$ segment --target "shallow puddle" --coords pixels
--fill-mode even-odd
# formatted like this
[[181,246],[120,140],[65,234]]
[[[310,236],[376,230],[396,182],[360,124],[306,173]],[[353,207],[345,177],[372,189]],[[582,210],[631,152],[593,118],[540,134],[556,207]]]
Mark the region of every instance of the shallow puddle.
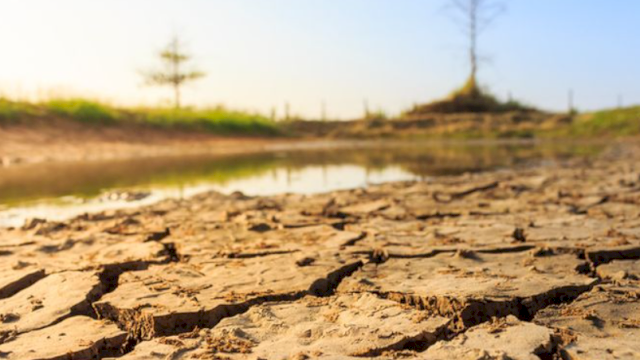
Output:
[[186,197],[205,191],[214,190],[229,193],[237,190],[250,195],[266,195],[286,192],[315,193],[341,189],[362,187],[372,183],[391,181],[423,179],[430,176],[449,175],[531,164],[578,156],[591,156],[601,151],[602,145],[566,143],[490,143],[486,142],[466,143],[409,142],[396,142],[354,143],[348,146],[301,150],[297,149],[228,156],[203,156],[169,157],[112,161],[35,164],[0,168],[0,226],[19,226],[28,218],[39,217],[55,220],[90,212],[149,204],[170,197]]

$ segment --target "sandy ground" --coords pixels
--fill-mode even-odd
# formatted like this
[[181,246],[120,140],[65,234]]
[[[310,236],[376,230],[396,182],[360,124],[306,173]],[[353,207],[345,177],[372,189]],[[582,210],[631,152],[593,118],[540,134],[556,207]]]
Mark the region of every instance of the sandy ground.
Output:
[[113,127],[104,126],[96,127],[82,125],[67,121],[57,121],[52,119],[50,123],[46,122],[36,124],[22,125],[0,126],[0,166],[57,161],[83,161],[123,159],[127,158],[176,155],[213,154],[231,154],[260,151],[285,146],[299,146],[299,142],[290,139],[280,138],[222,137],[209,134],[181,131],[165,131],[144,127],[127,126]]
[[64,222],[30,221],[21,228],[0,230],[0,357],[6,359],[92,359],[116,357],[126,359],[352,359],[366,357],[378,359],[640,359],[640,148],[628,144],[609,151],[596,160],[566,162],[560,166],[502,171],[432,179],[424,182],[390,183],[363,189],[308,196],[290,194],[270,197],[247,197],[238,193],[228,196],[212,193],[185,200],[168,200],[149,207],[86,215]]

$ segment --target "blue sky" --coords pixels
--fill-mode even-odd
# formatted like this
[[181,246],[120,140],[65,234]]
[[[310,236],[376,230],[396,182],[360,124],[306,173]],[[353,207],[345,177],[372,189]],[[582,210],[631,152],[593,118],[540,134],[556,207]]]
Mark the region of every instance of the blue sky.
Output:
[[[445,0],[58,0],[1,0],[0,5],[0,93],[15,98],[45,98],[53,94],[88,96],[124,105],[159,104],[167,101],[172,93],[167,89],[156,89],[143,86],[138,71],[158,64],[153,54],[166,43],[173,33],[178,33],[187,41],[196,66],[209,74],[206,78],[188,87],[185,92],[185,103],[201,106],[223,104],[236,108],[268,112],[275,107],[280,115],[286,101],[294,113],[318,118],[323,100],[331,117],[350,118],[362,114],[364,98],[373,107],[395,114],[415,103],[430,101],[444,96],[463,82],[467,75],[466,40],[449,16]],[[568,89],[574,89],[576,106],[584,110],[615,106],[620,93],[626,104],[640,103],[640,0],[506,0],[508,10],[480,38],[480,51],[487,59],[480,71],[480,81],[498,96],[505,98],[509,92],[517,99],[551,110],[565,109]]]

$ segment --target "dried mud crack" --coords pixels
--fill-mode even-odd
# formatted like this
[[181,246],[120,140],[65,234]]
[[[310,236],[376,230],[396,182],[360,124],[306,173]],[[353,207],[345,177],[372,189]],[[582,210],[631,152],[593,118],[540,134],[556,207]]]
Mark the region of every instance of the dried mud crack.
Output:
[[640,173],[640,148],[630,143],[587,165],[571,161],[555,166],[433,178],[422,182],[389,183],[361,189],[306,196],[291,194],[267,197],[207,193],[185,200],[168,200],[148,207],[86,215],[59,223],[34,218],[22,228],[0,230],[0,359],[17,359],[331,359],[629,359],[640,358],[638,343],[640,324]]
[[[302,268],[295,264],[294,257],[287,255],[261,258],[248,264],[227,260],[197,269],[187,264],[176,264],[170,268],[160,267],[153,267],[147,270],[129,274],[120,283],[116,290],[93,304],[99,317],[111,320],[127,331],[136,340],[178,334],[191,331],[197,328],[211,328],[224,318],[246,312],[249,308],[267,302],[291,302],[299,299],[306,295],[327,296],[331,294],[340,281],[361,266],[363,262],[357,261],[345,264],[318,264]],[[239,274],[230,274],[228,267],[234,268]]]
[[533,252],[505,252],[472,253],[468,251],[460,253],[442,253],[431,257],[390,259],[382,264],[369,263],[342,284],[338,291],[346,293],[371,292],[381,297],[399,302],[431,314],[451,318],[450,331],[457,332],[493,319],[511,315],[528,322],[539,310],[551,305],[568,302],[594,287],[599,280],[577,273],[576,269],[584,262],[573,255],[536,256]]

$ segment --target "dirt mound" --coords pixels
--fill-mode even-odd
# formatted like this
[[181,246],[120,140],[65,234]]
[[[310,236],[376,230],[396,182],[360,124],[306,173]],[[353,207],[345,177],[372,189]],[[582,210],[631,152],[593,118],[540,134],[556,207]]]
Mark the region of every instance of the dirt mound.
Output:
[[520,104],[521,103],[511,100],[505,102],[501,102],[494,96],[487,91],[480,88],[475,79],[470,78],[462,88],[453,92],[448,98],[427,104],[417,105],[404,115],[409,118],[428,114],[446,114],[469,113],[497,113],[517,111],[526,112],[537,112],[534,108]]

